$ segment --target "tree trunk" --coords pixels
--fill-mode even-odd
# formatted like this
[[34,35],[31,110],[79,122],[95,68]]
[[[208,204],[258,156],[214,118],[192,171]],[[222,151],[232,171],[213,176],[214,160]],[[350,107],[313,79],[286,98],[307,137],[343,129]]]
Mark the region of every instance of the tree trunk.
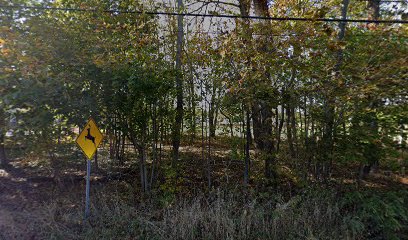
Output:
[[294,147],[293,140],[293,135],[291,122],[293,117],[292,114],[293,113],[291,107],[289,107],[292,104],[287,104],[289,105],[287,109],[287,121],[286,125],[287,131],[287,138],[289,149],[290,156],[293,158],[295,157]]
[[208,148],[207,165],[207,177],[208,185],[208,189],[211,189],[212,182],[211,177],[211,143],[212,145],[211,140],[211,134],[209,131],[208,142]]
[[[273,134],[273,124],[272,120],[273,116],[272,111],[272,107],[266,103],[259,100],[255,105],[255,110],[258,106],[260,111],[253,111],[253,117],[254,125],[258,125],[262,127],[261,133],[257,143],[255,144],[259,145],[262,140],[261,148],[260,149],[263,155],[265,163],[265,178],[275,178],[276,176],[275,168],[276,162],[276,152]],[[268,2],[267,0],[253,0],[254,9],[255,15],[263,17],[269,17]],[[266,42],[267,40],[263,38],[263,42]],[[256,114],[259,113],[259,115]]]
[[[368,19],[371,20],[378,20],[380,16],[380,4],[381,0],[368,0],[367,6],[368,10]],[[377,23],[368,23],[367,26],[368,29],[373,29],[379,24]]]
[[269,178],[276,174],[273,172],[275,161],[274,153],[276,152],[273,139],[272,118],[272,112],[270,108],[265,104],[253,104],[252,115],[253,123],[254,141],[258,150],[260,150],[264,158],[265,162],[265,177]]
[[99,170],[98,155],[98,151],[96,150],[94,155],[95,167],[96,172],[100,171]]
[[[281,107],[281,116],[279,124],[277,131],[276,142],[277,140],[277,146],[276,151],[279,152],[281,140],[281,135],[283,127],[283,126],[285,119],[285,109],[282,105]],[[277,113],[278,115],[278,110]]]
[[[334,143],[334,137],[333,139],[334,131],[334,124],[335,108],[334,104],[335,100],[330,92],[333,90],[328,87],[328,92],[326,92],[325,103],[323,108],[324,112],[324,122],[322,142],[323,142],[321,146],[322,158],[324,162],[322,167],[326,170],[323,174],[326,181],[330,175],[331,169],[332,159]],[[343,62],[343,51],[340,49],[337,53],[337,59],[336,63],[334,67],[334,77],[337,78],[339,77],[340,68]],[[338,37],[338,41],[343,41],[345,34],[346,26],[346,22],[340,22],[339,25],[340,31]],[[347,14],[348,10],[349,0],[343,0],[342,15],[342,19],[347,19]]]
[[250,114],[248,109],[246,112],[246,136],[245,155],[245,163],[244,180],[244,184],[247,185],[249,181],[249,177],[250,157],[250,143],[251,139],[250,124]]
[[120,155],[119,153],[120,159],[120,161],[123,165],[124,159],[125,161],[124,157],[125,153],[124,155],[125,152],[126,138],[125,134],[122,132],[121,134],[122,138],[120,139],[122,139],[121,143],[120,147],[121,145]]
[[1,166],[5,166],[8,164],[8,160],[6,155],[5,146],[5,134],[6,130],[5,121],[5,114],[3,110],[1,108],[0,110],[0,164]]
[[[258,150],[260,150],[262,154],[265,161],[265,175],[268,179],[273,175],[275,175],[274,170],[275,159],[274,155],[275,153],[275,149],[273,137],[272,109],[267,103],[260,100],[255,100],[252,107],[253,130],[254,136],[254,141]],[[265,17],[269,16],[267,0],[253,0],[254,6],[255,15]],[[241,0],[240,3],[241,16],[249,16],[250,1],[248,0]],[[250,32],[249,26],[249,22],[247,21],[243,24],[245,34],[244,41],[245,44],[251,44],[248,40],[252,40],[252,36]],[[248,55],[248,64],[251,65],[251,59]]]
[[148,191],[147,176],[147,172],[145,162],[145,151],[144,147],[138,147],[139,159],[139,168],[140,174],[141,188],[143,192],[147,192]]
[[292,136],[292,140],[294,144],[294,153],[293,157],[297,158],[298,150],[297,133],[296,116],[296,114],[295,107],[293,107],[291,108],[292,112],[291,117],[292,115],[291,122]]
[[267,6],[268,1],[266,0],[253,0],[255,13],[256,14],[259,16],[268,16],[268,4]]
[[228,120],[228,124],[230,132],[231,139],[232,138],[234,137],[233,129],[234,130],[233,122],[231,117],[230,117],[226,114],[220,109],[220,113]]
[[[360,172],[359,180],[364,179],[367,177],[373,168],[377,168],[379,164],[379,158],[380,150],[378,145],[376,141],[379,137],[378,121],[375,110],[374,112],[370,113],[369,118],[370,120],[368,124],[369,134],[371,137],[369,145],[369,150],[365,153],[365,157],[367,160],[367,164],[363,166]],[[378,20],[380,16],[380,0],[369,0],[367,5],[368,9],[368,19],[373,20]],[[381,101],[374,96],[370,96],[369,99],[371,109],[375,109],[379,107]],[[378,23],[371,23],[367,24],[367,29],[375,29]]]
[[0,166],[6,166],[8,164],[8,160],[6,154],[4,140],[4,134],[2,130],[0,130]]
[[[209,106],[209,114],[208,118],[209,124],[209,136],[210,138],[214,138],[215,137],[216,127],[215,110],[214,102],[212,99]],[[214,96],[213,97],[214,99]]]
[[153,141],[152,146],[153,158],[151,170],[150,181],[150,185],[149,183],[150,189],[152,189],[155,181],[155,169],[157,165],[157,161],[158,157],[157,154],[158,138],[158,134],[159,128],[157,122],[157,108],[156,104],[153,104],[153,110],[152,125]]
[[[182,127],[183,113],[184,113],[183,108],[183,87],[182,64],[181,60],[182,56],[182,50],[184,38],[183,16],[179,14],[177,24],[177,40],[176,63],[176,71],[177,75],[176,80],[176,92],[177,96],[176,111],[175,121],[174,125],[173,134],[173,166],[175,166],[176,162],[179,158],[179,149],[181,138]],[[178,10],[180,14],[183,10],[184,6],[182,0],[177,0]]]
[[[250,113],[249,114],[250,109],[243,103],[242,108],[243,113],[242,114],[243,117],[242,122],[242,136],[245,140],[244,150],[245,156],[244,180],[244,184],[247,185],[249,178],[249,167],[250,155],[249,150],[251,139],[250,121],[249,117]],[[252,37],[250,31],[250,23],[248,19],[244,19],[242,25],[243,30],[244,34],[242,38],[244,45],[248,45]],[[240,12],[241,16],[249,16],[249,13],[251,4],[251,0],[240,0]],[[251,60],[249,54],[247,54],[247,64],[250,65]],[[256,135],[254,131],[254,136]]]
[[194,141],[196,134],[196,115],[196,105],[195,90],[194,81],[192,77],[190,88],[191,100],[191,109],[192,113],[191,120],[191,130],[192,134],[191,138],[191,142],[195,142]]

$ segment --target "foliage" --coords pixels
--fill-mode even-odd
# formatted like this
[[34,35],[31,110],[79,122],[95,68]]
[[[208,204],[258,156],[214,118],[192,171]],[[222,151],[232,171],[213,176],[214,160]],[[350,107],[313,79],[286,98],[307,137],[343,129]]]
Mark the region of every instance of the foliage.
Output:
[[[93,206],[96,212],[92,217],[92,224],[87,224],[82,228],[71,224],[81,218],[82,211],[75,211],[63,212],[61,219],[54,222],[44,232],[49,237],[58,238],[62,236],[84,239],[94,239],[115,237],[128,238],[163,239],[169,238],[174,239],[246,239],[251,238],[274,239],[309,239],[313,238],[324,239],[362,238],[373,239],[398,239],[406,230],[407,215],[406,192],[390,192],[384,193],[362,192],[348,192],[344,194],[336,194],[332,191],[324,190],[317,188],[310,188],[302,193],[285,201],[281,196],[274,194],[267,199],[262,199],[255,195],[244,197],[238,193],[215,191],[206,197],[199,195],[191,199],[185,199],[165,207],[155,205],[154,199],[161,199],[157,196],[146,205],[135,206],[125,203],[116,196],[110,199],[99,192]],[[53,214],[54,208],[50,206],[48,214]]]
[[408,230],[408,211],[407,207],[408,195],[406,191],[395,192],[377,193],[370,191],[364,192],[352,192],[347,194],[341,203],[343,208],[351,212],[345,218],[347,223],[353,232],[364,232],[367,238],[372,239],[400,239],[402,235],[400,235],[401,233],[405,234]]
[[[310,185],[323,183],[329,187],[332,182],[349,181],[361,185],[373,167],[400,173],[407,164],[408,89],[407,72],[408,41],[406,24],[377,24],[349,23],[343,25],[328,21],[273,21],[218,17],[212,18],[185,16],[185,37],[181,69],[175,69],[177,27],[176,16],[156,16],[152,12],[174,12],[174,2],[143,0],[112,1],[80,0],[34,1],[22,0],[10,2],[0,0],[1,5],[27,5],[52,7],[48,10],[16,7],[0,9],[0,83],[0,151],[18,147],[26,153],[20,157],[36,155],[46,158],[54,170],[63,167],[61,163],[73,152],[75,132],[90,115],[96,119],[106,138],[102,146],[109,154],[109,167],[132,175],[132,179],[141,179],[140,184],[133,184],[133,193],[140,191],[157,194],[158,216],[149,215],[146,210],[119,199],[114,204],[101,195],[94,208],[101,210],[94,216],[96,224],[86,229],[79,226],[68,227],[57,219],[52,223],[49,237],[61,238],[65,230],[72,239],[78,234],[81,238],[213,238],[217,239],[344,238],[398,238],[407,231],[407,196],[406,192],[396,193],[354,192],[343,195],[335,191],[308,189]],[[352,1],[346,10],[339,0],[294,1],[235,0],[231,1],[188,1],[184,11],[221,14],[321,18],[339,18],[345,9],[348,18],[362,19],[374,17],[369,6],[380,1]],[[284,201],[266,190],[255,196],[219,194],[209,200],[203,196],[178,202],[178,196],[188,182],[199,192],[204,184],[208,193],[215,186],[222,186],[230,175],[239,176],[234,183],[241,185],[242,176],[246,176],[246,190],[262,184],[279,189],[290,185],[303,193]],[[391,19],[404,12],[406,3],[381,4],[381,19]],[[169,144],[181,138],[183,150],[177,162],[169,163]],[[183,111],[175,111],[178,93],[177,80],[183,76]],[[174,118],[184,111],[182,131],[185,136],[177,137]],[[79,214],[71,211],[68,222],[77,221]],[[2,140],[8,131],[5,145]],[[139,171],[132,169],[137,164]]]

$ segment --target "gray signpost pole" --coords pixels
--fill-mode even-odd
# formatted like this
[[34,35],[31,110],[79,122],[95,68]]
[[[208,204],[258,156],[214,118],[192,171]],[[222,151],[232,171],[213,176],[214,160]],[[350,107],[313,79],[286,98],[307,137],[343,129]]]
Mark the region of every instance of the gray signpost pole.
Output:
[[87,158],[87,164],[86,185],[86,189],[85,210],[85,214],[84,219],[86,220],[90,215],[90,186],[91,164],[91,159],[93,154],[96,164],[97,162],[97,149],[99,145],[103,139],[103,135],[98,128],[95,121],[90,117],[85,127],[80,133],[75,141],[84,154]]
[[86,186],[86,197],[85,214],[85,219],[87,219],[89,217],[90,213],[90,177],[91,165],[91,161],[89,158],[87,161],[87,169]]

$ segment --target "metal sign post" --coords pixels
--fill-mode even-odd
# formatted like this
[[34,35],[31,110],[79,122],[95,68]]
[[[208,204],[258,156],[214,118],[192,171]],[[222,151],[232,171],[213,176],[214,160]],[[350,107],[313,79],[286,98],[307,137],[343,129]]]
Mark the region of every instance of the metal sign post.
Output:
[[90,180],[91,164],[91,160],[89,159],[87,159],[87,168],[86,185],[86,195],[85,212],[85,219],[87,219],[89,217],[90,213]]
[[96,124],[96,123],[91,117],[83,129],[80,133],[76,140],[76,142],[79,147],[87,158],[87,164],[86,187],[86,191],[85,214],[85,220],[90,216],[90,182],[91,164],[91,160],[94,155],[95,157],[95,161],[97,157],[96,154],[98,146],[102,142],[103,136]]

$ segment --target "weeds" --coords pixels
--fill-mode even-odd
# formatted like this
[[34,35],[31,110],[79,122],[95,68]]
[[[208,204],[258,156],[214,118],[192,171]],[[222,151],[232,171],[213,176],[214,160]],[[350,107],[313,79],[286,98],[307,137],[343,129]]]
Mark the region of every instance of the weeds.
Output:
[[[121,200],[119,196],[100,193],[95,195],[92,207],[92,216],[88,221],[82,222],[83,213],[81,208],[72,209],[67,211],[59,211],[56,204],[52,204],[44,209],[49,221],[43,231],[46,238],[63,239],[359,239],[370,238],[374,239],[397,238],[406,230],[407,218],[407,201],[402,196],[407,193],[390,193],[383,196],[370,193],[350,193],[340,196],[332,191],[317,189],[312,189],[297,195],[288,200],[284,201],[282,197],[274,195],[268,201],[263,197],[259,200],[256,195],[242,196],[242,194],[217,191],[206,196],[200,195],[188,200],[176,200],[165,208],[160,204],[158,195],[143,203],[134,205]],[[56,211],[60,216],[55,218]]]

